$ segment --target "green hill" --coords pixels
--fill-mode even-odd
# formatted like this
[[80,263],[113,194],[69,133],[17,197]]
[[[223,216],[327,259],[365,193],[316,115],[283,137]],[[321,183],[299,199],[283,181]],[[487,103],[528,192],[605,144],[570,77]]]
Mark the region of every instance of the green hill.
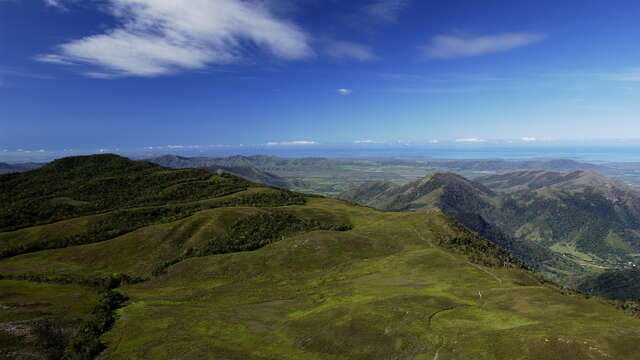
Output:
[[450,173],[436,173],[417,181],[401,186],[386,182],[371,183],[363,185],[341,194],[340,198],[380,209],[395,211],[400,211],[420,209],[440,209],[460,222],[470,229],[508,250],[523,261],[531,268],[543,273],[548,276],[560,280],[567,280],[567,275],[581,274],[584,270],[579,266],[569,261],[538,243],[524,239],[518,239],[504,231],[498,226],[485,220],[485,216],[494,214],[499,211],[499,200],[498,195],[484,185],[467,179],[459,175]]
[[614,180],[590,171],[559,172],[542,170],[524,170],[480,177],[472,181],[455,174],[434,174],[409,184],[373,183],[360,186],[342,194],[341,198],[381,209],[397,211],[412,209],[441,209],[468,227],[506,248],[533,268],[568,285],[577,286],[583,277],[606,268],[618,268],[630,261],[635,261],[635,255],[640,252],[640,195],[631,188]]
[[172,155],[166,155],[164,156],[147,159],[147,161],[163,166],[171,168],[200,168],[215,173],[227,173],[244,179],[253,182],[276,187],[285,188],[291,187],[289,181],[281,177],[266,171],[260,170],[253,165],[252,161],[240,156],[220,159],[216,158],[196,157],[191,158]]
[[[560,288],[528,270],[508,252],[472,232],[440,210],[385,212],[337,200],[301,195],[282,190],[264,187],[227,175],[221,177],[199,170],[184,179],[183,170],[173,170],[112,156],[93,156],[59,160],[48,168],[0,178],[3,183],[13,181],[8,202],[0,203],[3,211],[29,200],[63,196],[96,205],[91,209],[42,212],[48,220],[12,226],[9,221],[0,236],[0,245],[14,247],[35,242],[60,246],[6,255],[0,262],[0,357],[23,358],[67,355],[71,359],[295,359],[634,359],[640,347],[637,342],[640,320],[624,312],[633,312],[633,306],[591,298]],[[192,184],[198,192],[172,192],[169,200],[159,200],[158,193],[182,184]],[[103,232],[95,224],[128,222],[135,224],[123,232]],[[89,232],[103,237],[86,242],[59,242]],[[82,180],[93,181],[93,194],[76,190]],[[155,184],[154,190],[132,197],[132,192]],[[105,177],[125,186],[102,186]],[[48,176],[55,176],[53,185],[43,181]],[[155,180],[162,173],[166,183]]]

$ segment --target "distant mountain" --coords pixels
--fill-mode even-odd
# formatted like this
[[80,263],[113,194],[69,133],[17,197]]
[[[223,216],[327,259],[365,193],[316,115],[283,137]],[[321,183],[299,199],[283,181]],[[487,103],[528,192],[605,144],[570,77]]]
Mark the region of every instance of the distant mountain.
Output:
[[146,161],[170,168],[200,168],[212,172],[222,172],[234,175],[250,181],[267,185],[283,188],[287,188],[290,186],[289,182],[285,179],[269,172],[260,170],[254,166],[254,162],[258,162],[263,156],[250,157],[236,156],[225,158],[189,157],[184,157],[173,155],[166,155],[161,157],[146,159]]
[[482,177],[472,181],[455,174],[435,174],[402,186],[383,182],[362,185],[341,194],[340,198],[382,209],[395,211],[439,208],[473,230],[508,249],[532,267],[566,283],[576,285],[580,277],[603,268],[617,268],[629,261],[635,261],[634,256],[640,252],[640,195],[628,186],[591,171],[558,172],[543,170],[526,170]]
[[490,205],[488,200],[495,195],[492,191],[483,185],[469,180],[459,175],[451,173],[436,173],[402,186],[397,186],[389,182],[378,182],[370,184],[365,184],[350,191],[343,193],[340,198],[357,202],[370,206],[395,211],[401,211],[415,209],[439,208],[443,210],[477,212],[479,208]]
[[0,162],[0,174],[19,172],[29,171],[43,166],[43,164],[39,163],[18,163],[12,164]]
[[582,162],[566,159],[535,159],[513,160],[515,159],[503,160],[428,160],[425,162],[435,165],[435,164],[453,171],[457,171],[466,170],[499,172],[506,171],[512,171],[534,169],[557,171],[565,171],[588,170],[596,171],[604,173],[608,173],[614,170],[610,167],[604,165],[600,165]]
[[520,172],[509,173],[477,179],[477,181],[505,194],[500,197],[499,210],[491,214],[485,214],[488,220],[496,224],[508,233],[538,242],[563,254],[585,260],[592,256],[596,256],[595,263],[602,261],[611,265],[629,260],[629,256],[640,252],[640,194],[629,187],[614,180],[590,171],[578,171],[569,173],[547,172],[542,173]]
[[491,175],[475,178],[474,180],[483,184],[498,192],[507,193],[515,192],[521,190],[535,190],[551,186],[566,190],[582,190],[587,187],[592,187],[602,189],[618,189],[626,191],[632,191],[632,189],[623,183],[599,174],[591,170],[578,170],[570,172],[565,172],[542,170],[529,170],[525,171],[510,172]]
[[282,188],[289,188],[289,183],[284,179],[271,173],[259,170],[252,166],[238,166],[230,167],[213,165],[211,166],[206,166],[201,168],[205,170],[216,173],[226,173],[254,182],[266,185]]
[[237,155],[226,157],[185,157],[174,155],[164,155],[164,156],[145,159],[145,161],[156,163],[163,166],[178,168],[188,168],[214,166],[234,167],[245,166],[252,166],[263,170],[270,169],[284,169],[289,170],[307,168],[312,167],[316,168],[321,167],[330,167],[343,162],[343,160],[322,158],[283,158],[275,156],[263,155],[255,155],[249,156]]

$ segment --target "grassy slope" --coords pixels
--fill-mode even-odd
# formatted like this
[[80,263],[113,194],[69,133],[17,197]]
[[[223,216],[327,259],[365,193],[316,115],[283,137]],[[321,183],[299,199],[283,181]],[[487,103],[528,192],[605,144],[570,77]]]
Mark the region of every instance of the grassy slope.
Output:
[[[88,315],[96,300],[96,295],[90,290],[72,285],[50,284],[43,284],[14,280],[0,280],[0,359],[27,359],[38,358],[37,354],[47,351],[52,355],[57,352],[46,349],[38,335],[33,333],[32,329],[36,323],[42,323],[47,320],[53,320],[60,324],[63,332],[71,332],[83,321],[87,319]],[[63,349],[57,349],[58,353]]]
[[[640,251],[637,233],[640,198],[630,187],[591,171],[562,172],[539,170],[527,170],[487,176],[475,179],[492,190],[452,174],[436,174],[406,185],[394,185],[387,183],[364,185],[342,194],[344,198],[381,209],[395,210],[440,208],[466,225],[490,239],[508,248],[534,268],[567,285],[576,286],[586,277],[599,272],[606,268],[618,268],[628,261],[636,262],[635,256]],[[513,240],[505,243],[505,237]]]
[[[0,299],[0,356],[54,356],[64,349],[64,338],[72,338],[84,321],[93,317],[90,313],[97,302],[97,291],[102,294],[103,280],[119,274],[142,278],[149,277],[152,269],[157,263],[173,259],[185,249],[203,244],[212,237],[225,232],[230,224],[244,216],[267,211],[274,206],[304,203],[304,197],[286,191],[258,186],[235,177],[214,175],[200,170],[170,170],[154,165],[135,162],[111,155],[62,159],[33,172],[0,177],[0,184],[6,191],[1,195],[5,202],[0,203],[0,212],[14,214],[12,219],[3,218],[5,229],[21,228],[0,233]],[[55,349],[45,345],[38,332],[44,320],[49,320],[54,333],[48,332],[43,336],[54,342]],[[18,210],[38,202],[43,204],[29,209],[29,217]],[[77,187],[85,179],[91,186]],[[80,203],[59,208],[61,202],[68,205],[72,202]]]
[[529,267],[565,284],[569,283],[573,284],[573,278],[585,271],[580,267],[534,241],[518,239],[484,218],[486,215],[499,214],[500,198],[488,188],[455,174],[447,173],[442,174],[436,173],[409,184],[403,185],[396,185],[386,182],[382,182],[363,185],[341,194],[341,198],[381,209],[395,211],[403,211],[413,209],[434,209],[439,208],[469,228],[507,249],[527,263]]
[[[304,219],[350,224],[354,227],[350,232],[314,231],[289,235],[257,251],[191,258],[169,267],[166,272],[145,282],[117,289],[132,299],[120,312],[115,327],[102,337],[108,346],[101,359],[356,359],[387,358],[408,359],[633,359],[637,352],[640,321],[599,300],[561,294],[556,287],[542,284],[530,271],[480,266],[461,254],[455,244],[475,253],[477,259],[487,254],[502,256],[438,211],[387,213],[330,199],[306,198],[306,205],[271,206],[300,202],[283,191],[264,188],[251,188],[226,197],[170,205],[190,210],[179,218],[160,221],[100,242],[34,252],[0,260],[0,274],[7,276],[19,275],[101,277],[117,273],[147,278],[156,263],[170,260],[185,249],[201,245],[234,226],[237,222],[258,213],[286,211]],[[15,300],[21,306],[39,298],[54,305],[56,321],[86,318],[93,294],[78,286],[5,280],[0,281],[0,294],[22,294]],[[2,234],[6,241],[24,241],[34,237],[44,242],[62,232],[82,231],[94,219],[91,215]],[[31,311],[29,321],[42,318],[45,314]],[[2,324],[13,327],[18,318],[6,318]],[[2,298],[0,302],[5,308],[14,300]],[[2,338],[15,346],[16,336]]]
[[599,300],[563,295],[554,287],[541,284],[529,271],[483,267],[469,262],[465,256],[446,251],[433,244],[438,236],[457,237],[460,231],[440,212],[384,213],[367,208],[350,206],[333,200],[313,199],[306,207],[333,212],[349,219],[356,228],[344,233],[320,231],[293,236],[256,251],[190,259],[169,268],[167,274],[144,283],[126,286],[121,290],[132,299],[132,303],[119,311],[120,318],[114,329],[105,336],[108,346],[100,359],[194,359],[209,358],[232,359],[360,359],[383,358],[426,359],[632,359],[640,348],[637,342],[639,320],[627,316]]

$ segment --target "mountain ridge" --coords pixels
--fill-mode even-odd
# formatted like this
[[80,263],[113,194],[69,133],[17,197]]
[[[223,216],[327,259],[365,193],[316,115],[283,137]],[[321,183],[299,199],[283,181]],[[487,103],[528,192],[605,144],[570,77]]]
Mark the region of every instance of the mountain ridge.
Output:
[[[461,180],[459,175],[434,174],[405,185],[382,184],[366,184],[343,193],[340,198],[381,209],[396,211],[411,209],[421,209],[440,208],[474,231],[508,249],[531,267],[566,284],[577,286],[583,277],[603,266],[616,268],[633,259],[634,254],[638,251],[638,231],[640,225],[637,221],[640,196],[630,187],[589,170],[578,170],[571,172],[559,172],[544,170],[526,170],[485,176],[472,180]],[[405,194],[420,194],[412,197]]]

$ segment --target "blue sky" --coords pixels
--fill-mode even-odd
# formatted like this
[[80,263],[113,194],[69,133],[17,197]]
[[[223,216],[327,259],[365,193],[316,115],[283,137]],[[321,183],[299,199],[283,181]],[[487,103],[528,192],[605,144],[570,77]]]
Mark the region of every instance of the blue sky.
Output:
[[463,1],[373,0],[351,1],[273,0],[0,0],[0,149],[51,149],[119,147],[137,148],[170,146],[260,144],[272,146],[308,146],[312,144],[406,142],[430,144],[435,142],[478,143],[499,139],[527,144],[560,139],[640,138],[640,3],[636,0]]

